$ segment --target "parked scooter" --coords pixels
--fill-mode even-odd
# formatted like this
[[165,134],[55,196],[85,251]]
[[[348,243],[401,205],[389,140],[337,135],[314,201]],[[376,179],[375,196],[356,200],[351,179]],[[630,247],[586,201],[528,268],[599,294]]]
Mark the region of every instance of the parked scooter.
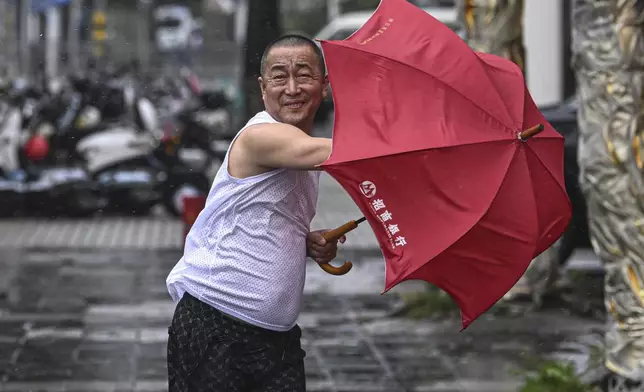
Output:
[[116,211],[135,214],[146,214],[154,205],[161,204],[173,215],[181,215],[183,211],[183,196],[206,195],[213,177],[220,166],[233,136],[230,132],[232,104],[221,92],[202,92],[197,75],[186,69],[163,78],[153,75],[141,75],[129,64],[118,70],[110,70],[108,65],[89,66],[84,76],[51,79],[41,76],[37,83],[27,85],[16,80],[6,93],[0,95],[0,196],[7,213],[44,211],[48,215],[58,214],[55,209],[70,215],[89,215],[96,211]]
[[87,78],[79,78],[73,81],[74,88],[67,104],[62,106],[64,111],[50,110],[46,121],[55,125],[55,132],[49,135],[53,148],[51,156],[52,161],[82,162],[109,199],[110,208],[134,214],[147,214],[154,205],[162,202],[170,212],[176,215],[181,213],[183,207],[174,201],[188,188],[206,193],[208,188],[207,180],[180,162],[163,156],[162,131],[158,124],[156,109],[149,99],[138,94],[133,84],[129,83],[124,86],[116,86],[108,81],[94,81]]
[[50,216],[66,215],[77,216],[89,216],[106,205],[106,201],[100,194],[82,166],[47,167],[43,168],[33,164],[33,160],[43,158],[49,145],[38,136],[22,129],[31,125],[24,120],[29,117],[31,110],[36,110],[35,90],[15,88],[7,91],[8,99],[3,103],[4,109],[1,116],[0,124],[0,192],[3,202],[1,215],[14,215],[18,213],[44,214]]
[[[202,91],[198,78],[191,72],[184,70],[179,77],[168,81],[167,90],[170,94],[164,94],[156,89],[157,101],[165,108],[171,107],[170,113],[165,115],[164,128],[167,132],[181,134],[181,147],[178,152],[180,159],[194,169],[205,174],[210,179],[214,178],[222,163],[229,146],[234,136],[231,132],[232,114],[232,103],[222,91]],[[174,97],[180,97],[181,105],[172,105]]]

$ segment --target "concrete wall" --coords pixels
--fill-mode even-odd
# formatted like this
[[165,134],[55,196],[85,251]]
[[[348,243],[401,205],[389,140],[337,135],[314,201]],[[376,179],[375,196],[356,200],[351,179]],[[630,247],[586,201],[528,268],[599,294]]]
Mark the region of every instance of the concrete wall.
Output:
[[564,89],[564,66],[567,59],[563,58],[565,40],[563,36],[564,16],[563,2],[569,0],[525,0],[524,27],[524,42],[527,54],[527,80],[529,89],[538,106],[539,105],[559,102],[563,97]]

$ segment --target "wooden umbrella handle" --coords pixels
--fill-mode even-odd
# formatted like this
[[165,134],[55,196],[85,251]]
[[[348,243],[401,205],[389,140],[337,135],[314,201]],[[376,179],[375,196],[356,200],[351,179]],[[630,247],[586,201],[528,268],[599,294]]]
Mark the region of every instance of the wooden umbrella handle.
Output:
[[[323,234],[326,241],[337,241],[339,238],[358,227],[358,223],[354,220],[352,220],[338,227]],[[352,268],[352,264],[350,261],[346,261],[342,266],[338,267],[333,266],[327,263],[323,264],[319,264],[322,269],[326,272],[330,274],[338,276],[343,275],[349,272]]]
[[542,124],[538,124],[534,126],[523,131],[519,133],[518,134],[518,139],[522,141],[525,141],[530,138],[542,132],[545,128]]
[[354,220],[352,220],[332,230],[326,232],[322,235],[326,241],[337,241],[341,237],[358,227],[358,223]]

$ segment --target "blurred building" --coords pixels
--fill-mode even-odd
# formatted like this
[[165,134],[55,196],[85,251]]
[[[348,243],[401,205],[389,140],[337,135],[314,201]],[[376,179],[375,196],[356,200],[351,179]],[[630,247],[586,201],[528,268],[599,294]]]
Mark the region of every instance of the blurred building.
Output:
[[[241,48],[236,40],[239,32],[236,8],[246,0],[106,0],[107,48],[110,61],[119,62],[142,58],[155,70],[170,72],[182,64],[190,65],[204,79],[231,84],[238,80]],[[558,0],[525,0],[524,37],[527,56],[526,69],[529,88],[538,104],[554,103],[574,93],[575,81],[570,65],[571,54],[570,49],[570,2]],[[375,10],[380,0],[281,0],[281,25],[284,31],[294,31],[314,36],[326,25],[335,12],[345,13],[360,10]],[[0,0],[0,39],[7,43],[0,48],[0,56],[6,60],[1,63],[14,70],[22,69],[17,63],[21,49],[17,39],[20,31],[20,19],[16,12],[22,0]],[[63,6],[60,10],[60,38],[66,43],[70,32],[77,31],[81,39],[79,56],[85,59],[91,52],[91,23],[94,0],[78,0],[81,5],[81,18],[76,30],[71,24],[71,6]],[[46,44],[46,17],[43,13],[32,16],[32,69],[42,69]],[[459,0],[408,0],[416,5],[424,7],[456,7]],[[63,44],[61,48],[61,65],[72,54],[66,52],[71,48]]]

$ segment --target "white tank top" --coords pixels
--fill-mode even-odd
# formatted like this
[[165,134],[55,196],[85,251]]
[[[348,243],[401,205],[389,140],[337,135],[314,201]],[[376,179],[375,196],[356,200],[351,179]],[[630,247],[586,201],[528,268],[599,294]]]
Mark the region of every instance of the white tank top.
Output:
[[[320,172],[279,169],[243,179],[232,177],[228,171],[229,149],[211,187],[205,206],[187,236],[183,256],[170,273],[166,281],[169,292],[174,301],[179,301],[185,292],[223,312],[252,324],[271,330],[284,331],[291,329],[296,323],[300,310],[306,270],[306,237],[316,210]],[[278,123],[266,112],[260,112],[251,119],[233,139],[233,143],[248,126],[263,123]]]

